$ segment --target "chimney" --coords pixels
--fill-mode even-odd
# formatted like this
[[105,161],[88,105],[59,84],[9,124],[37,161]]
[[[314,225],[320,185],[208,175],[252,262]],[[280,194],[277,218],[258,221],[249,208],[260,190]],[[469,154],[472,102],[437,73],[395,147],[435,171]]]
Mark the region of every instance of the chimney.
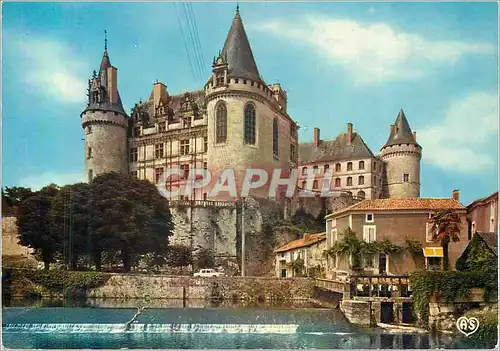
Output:
[[452,195],[452,199],[457,200],[455,201],[459,201],[459,191],[460,190],[456,189],[454,191],[453,189]]
[[415,143],[416,141],[416,136],[417,134],[414,130],[413,135]]
[[153,99],[154,107],[157,107],[159,103],[159,101],[167,95],[166,88],[166,87],[163,83],[156,81],[153,86]]
[[109,98],[109,102],[112,103],[117,103],[118,101],[117,84],[117,70],[116,68],[111,66],[107,68],[107,83]]
[[351,145],[352,141],[353,126],[352,123],[348,123],[347,126],[347,130],[346,143],[347,145]]
[[320,141],[320,129],[318,128],[314,128],[314,137],[313,146],[315,147],[319,147]]

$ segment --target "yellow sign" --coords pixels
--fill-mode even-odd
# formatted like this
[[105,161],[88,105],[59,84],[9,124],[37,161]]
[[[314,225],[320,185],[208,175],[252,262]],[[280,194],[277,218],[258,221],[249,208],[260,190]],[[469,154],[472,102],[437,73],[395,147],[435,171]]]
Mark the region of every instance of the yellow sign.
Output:
[[443,248],[441,247],[426,247],[424,248],[423,249],[423,253],[425,257],[443,257]]

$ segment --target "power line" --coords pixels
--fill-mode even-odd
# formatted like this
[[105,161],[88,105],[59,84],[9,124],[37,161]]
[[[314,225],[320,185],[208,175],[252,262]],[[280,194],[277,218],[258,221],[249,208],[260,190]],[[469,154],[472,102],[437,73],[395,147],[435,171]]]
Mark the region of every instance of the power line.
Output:
[[196,43],[198,49],[199,55],[202,65],[201,64],[202,73],[203,77],[205,74],[205,64],[204,66],[205,61],[204,59],[203,52],[199,36],[199,31],[198,31],[196,19],[192,5],[189,1],[188,3],[188,8],[190,12],[192,21],[194,28]]
[[194,70],[190,55],[186,42],[185,37],[184,30],[183,30],[179,14],[179,12],[177,9],[176,3],[174,1],[174,6],[178,22],[181,33],[182,38],[184,46],[188,60],[192,75],[196,80],[196,75]]
[[188,30],[190,42],[193,52],[197,66],[198,71],[200,78],[203,74],[202,71],[203,63],[202,63],[200,58],[200,54],[197,49],[195,35],[196,37],[196,34],[194,30],[194,25],[193,27],[187,3],[183,3],[183,10],[186,23]]

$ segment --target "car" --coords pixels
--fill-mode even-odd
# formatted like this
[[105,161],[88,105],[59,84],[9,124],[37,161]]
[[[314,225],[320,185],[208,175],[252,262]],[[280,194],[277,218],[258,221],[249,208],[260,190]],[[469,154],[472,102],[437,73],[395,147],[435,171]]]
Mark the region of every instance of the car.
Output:
[[194,277],[220,277],[224,276],[224,273],[215,271],[214,269],[201,269],[200,271],[193,274]]

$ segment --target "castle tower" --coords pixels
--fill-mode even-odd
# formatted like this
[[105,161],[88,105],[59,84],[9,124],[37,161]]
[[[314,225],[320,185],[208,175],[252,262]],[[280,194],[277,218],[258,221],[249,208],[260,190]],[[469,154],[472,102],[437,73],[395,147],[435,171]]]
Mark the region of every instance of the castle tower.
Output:
[[111,65],[107,49],[107,39],[105,39],[105,48],[98,75],[95,70],[92,77],[89,81],[88,96],[88,103],[86,108],[81,114],[81,121],[84,132],[84,140],[85,154],[84,158],[85,180],[90,181],[94,177],[100,174],[110,172],[128,172],[127,155],[127,138],[128,118],[123,108],[117,85],[117,69]]
[[384,197],[391,198],[399,198],[420,197],[420,163],[422,152],[422,148],[416,141],[416,133],[412,132],[403,110],[400,110],[394,125],[391,125],[390,135],[386,143],[382,148],[380,157],[386,163],[386,174],[383,186],[383,191]]
[[[213,61],[213,74],[205,86],[208,121],[208,146],[207,158],[213,176],[219,174],[223,169],[230,168],[235,170],[237,188],[239,189],[246,169],[255,168],[266,170],[271,180],[272,169],[279,168],[284,170],[283,174],[290,170],[292,160],[296,162],[296,125],[286,112],[286,93],[279,84],[267,85],[260,75],[243,24],[238,7],[222,50]],[[252,191],[250,195],[258,197],[268,197],[266,188],[262,188],[258,191]]]

